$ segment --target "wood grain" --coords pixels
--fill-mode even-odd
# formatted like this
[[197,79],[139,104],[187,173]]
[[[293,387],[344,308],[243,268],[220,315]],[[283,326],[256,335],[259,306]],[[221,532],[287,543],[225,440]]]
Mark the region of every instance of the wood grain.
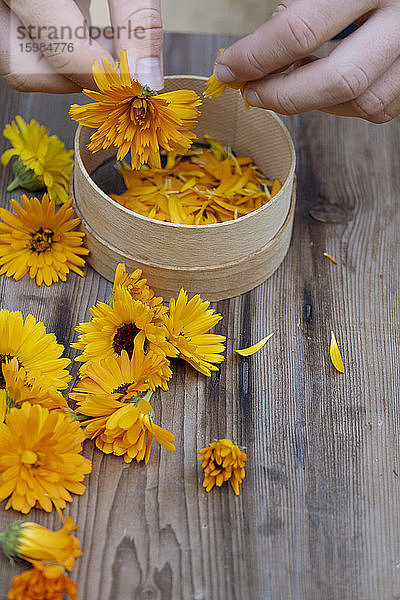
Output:
[[[87,442],[84,453],[93,460],[93,472],[87,479],[87,490],[64,511],[77,519],[84,553],[73,572],[80,584],[80,600],[395,600],[400,598],[399,422],[398,213],[400,121],[380,126],[313,113],[287,119],[298,153],[298,198],[292,245],[279,271],[252,292],[214,305],[225,317],[216,329],[227,336],[226,360],[219,372],[208,379],[177,363],[169,392],[154,397],[157,421],[177,435],[177,452],[169,453],[154,446],[148,466],[123,464],[119,458],[102,455]],[[88,318],[88,307],[109,294],[110,285],[87,267],[85,279],[72,275],[67,283],[39,289],[30,281],[15,282],[1,277],[1,306],[33,313],[65,344],[70,357],[75,323]],[[213,439],[229,435],[247,448],[249,460],[240,496],[236,498],[228,486],[205,494],[195,452]],[[66,117],[67,106],[80,98],[16,94],[1,86],[3,125],[17,113],[40,120],[72,147],[74,126]],[[230,41],[206,36],[168,36],[166,46],[167,72],[208,74],[216,49]],[[334,206],[347,218],[331,223],[313,219],[309,212],[316,204]],[[274,330],[276,334],[259,354],[240,359],[232,350],[250,344]],[[337,374],[329,360],[330,329],[334,331],[345,363],[345,375]],[[5,598],[12,576],[22,569],[0,557],[0,597]],[[33,510],[28,519],[56,527],[58,517]],[[9,168],[0,170],[3,207],[11,196],[4,191],[11,177]],[[21,515],[0,511],[1,527]],[[338,260],[337,266],[322,255],[325,250]]]

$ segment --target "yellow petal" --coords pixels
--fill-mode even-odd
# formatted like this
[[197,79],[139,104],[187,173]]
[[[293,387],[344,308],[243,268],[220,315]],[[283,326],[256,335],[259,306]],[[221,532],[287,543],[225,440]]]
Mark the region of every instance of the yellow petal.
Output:
[[274,334],[274,332],[273,332],[255,344],[247,348],[235,350],[235,352],[236,352],[242,356],[249,356],[259,351]]
[[337,343],[334,333],[331,331],[330,354],[331,360],[334,366],[339,372],[344,373],[344,367],[342,359]]

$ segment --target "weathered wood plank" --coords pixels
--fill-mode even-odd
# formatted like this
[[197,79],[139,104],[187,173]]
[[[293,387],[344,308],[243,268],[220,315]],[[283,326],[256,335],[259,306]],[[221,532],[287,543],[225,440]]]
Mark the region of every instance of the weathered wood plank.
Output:
[[[169,392],[155,395],[155,411],[159,421],[177,435],[177,451],[171,454],[154,446],[148,466],[123,464],[119,458],[100,454],[87,442],[84,453],[93,460],[93,472],[87,479],[87,491],[64,511],[78,519],[84,554],[72,574],[79,580],[81,600],[127,600],[131,598],[166,600],[288,600],[392,600],[400,597],[399,481],[398,260],[399,120],[383,127],[314,113],[287,119],[298,151],[298,201],[292,246],[281,268],[264,284],[244,296],[218,303],[217,308],[225,316],[217,329],[228,337],[226,360],[219,373],[207,380],[182,365],[177,365]],[[16,282],[0,278],[1,306],[33,313],[65,344],[70,357],[75,323],[88,318],[88,306],[108,296],[111,286],[88,268],[84,280],[72,274],[66,283],[39,290],[31,281]],[[229,436],[246,446],[250,461],[239,498],[228,487],[206,494],[201,487],[202,476],[195,452],[214,438]],[[77,98],[14,94],[2,86],[2,126],[18,113],[45,123],[71,147],[74,127],[66,116],[66,107]],[[168,36],[166,42],[166,72],[208,74],[216,50],[229,41],[214,36]],[[334,371],[329,359],[329,330],[334,329],[347,367],[344,376]],[[253,342],[272,331],[277,332],[264,349],[253,357],[239,358],[232,350]],[[0,557],[0,594],[5,598],[11,577],[21,569]],[[56,527],[59,518],[33,510],[28,519]],[[6,206],[9,169],[0,169],[1,203]],[[0,511],[1,529],[19,515]],[[321,255],[324,250],[337,257],[337,266]],[[310,217],[310,211],[322,218],[325,223]]]

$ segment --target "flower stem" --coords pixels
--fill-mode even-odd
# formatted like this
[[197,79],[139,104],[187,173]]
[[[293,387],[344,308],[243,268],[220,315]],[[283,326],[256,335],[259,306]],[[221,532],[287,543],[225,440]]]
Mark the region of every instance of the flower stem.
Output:
[[153,391],[149,390],[150,391],[147,391],[145,395],[141,398],[144,400],[150,401],[151,398],[153,394]]
[[21,186],[21,183],[18,177],[16,176],[14,180],[8,185],[7,190],[9,192],[10,192],[16,189]]

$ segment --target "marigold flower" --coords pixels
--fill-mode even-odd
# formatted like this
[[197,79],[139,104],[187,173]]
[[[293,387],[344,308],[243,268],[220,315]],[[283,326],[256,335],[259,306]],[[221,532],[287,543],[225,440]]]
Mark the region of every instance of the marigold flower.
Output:
[[167,340],[167,334],[165,326],[154,319],[154,311],[148,306],[139,301],[133,299],[127,289],[117,286],[113,295],[112,306],[99,301],[90,311],[93,317],[91,321],[80,324],[76,329],[80,334],[78,341],[70,346],[84,351],[75,359],[85,363],[79,371],[83,376],[87,367],[86,362],[96,362],[108,356],[119,357],[124,349],[130,358],[135,348],[142,349],[146,353],[151,351],[162,356],[176,356],[178,352]]
[[147,279],[142,278],[142,269],[137,269],[128,275],[125,264],[120,262],[117,266],[115,273],[113,287],[113,293],[120,286],[128,290],[132,298],[145,304],[154,310],[153,322],[165,315],[168,311],[167,307],[163,306],[163,298],[155,296],[154,292],[147,283]]
[[32,404],[39,404],[50,410],[64,410],[68,409],[68,404],[62,394],[53,387],[45,388],[33,381],[29,381],[24,367],[19,368],[17,358],[14,356],[11,360],[2,364],[2,372],[5,385],[4,389],[0,389],[0,403],[5,403],[7,407],[20,406],[26,401]]
[[225,350],[225,336],[205,333],[221,320],[222,316],[211,309],[207,310],[210,302],[202,300],[198,294],[188,301],[187,292],[181,288],[177,300],[171,298],[169,306],[169,314],[164,318],[170,343],[179,351],[179,358],[185,360],[203,374],[210,376],[212,371],[218,370],[214,363],[221,363],[225,359],[220,353]]
[[34,564],[38,562],[51,563],[55,563],[68,570],[71,571],[74,565],[75,559],[82,555],[80,548],[80,541],[70,533],[80,527],[75,524],[73,517],[68,517],[60,530],[54,531],[33,522],[16,521],[10,524],[8,528],[4,533],[0,534],[0,542],[7,557],[11,560],[18,558]]
[[17,214],[0,207],[0,240],[0,273],[19,280],[29,272],[30,278],[35,279],[38,286],[44,283],[48,286],[59,280],[65,281],[70,270],[82,275],[81,267],[86,263],[82,255],[86,255],[90,252],[82,246],[84,234],[78,231],[72,231],[80,222],[79,218],[72,219],[73,213],[72,200],[69,200],[55,212],[55,203],[45,194],[41,201],[36,198],[29,198],[25,195],[21,196],[22,207],[16,200],[9,201]]
[[[0,365],[16,357],[19,366],[25,369],[28,383],[35,381],[37,385],[59,389],[65,389],[71,377],[65,367],[71,362],[68,358],[61,358],[65,346],[57,343],[54,333],[46,333],[46,328],[42,322],[37,322],[33,316],[29,313],[24,322],[21,312],[17,311],[13,312],[3,309],[0,313]],[[0,369],[0,389],[5,389],[5,380]]]
[[41,126],[33,118],[30,123],[25,123],[24,119],[18,115],[12,123],[7,125],[4,130],[4,136],[12,143],[13,148],[5,151],[1,158],[2,165],[7,165],[13,155],[19,157],[13,165],[15,180],[8,186],[7,190],[12,191],[18,187],[22,187],[31,191],[37,191],[45,186],[51,200],[58,204],[65,203],[68,199],[69,184],[73,166],[73,151],[67,151],[64,145],[55,135],[49,136],[47,127]]
[[64,593],[68,594],[71,600],[78,600],[77,593],[77,585],[64,571],[59,565],[45,565],[37,563],[34,568],[14,577],[11,583],[12,588],[8,594],[8,600],[64,600]]
[[246,453],[237,445],[232,441],[228,439],[223,439],[210,443],[209,446],[198,451],[199,455],[198,459],[202,461],[202,466],[204,473],[203,487],[209,492],[216,484],[220,488],[224,482],[230,480],[231,485],[236,495],[239,495],[239,485],[243,480],[245,476],[244,464],[248,459]]
[[93,396],[89,401],[82,402],[76,412],[91,417],[82,423],[86,430],[87,436],[92,439],[96,438],[96,446],[105,453],[124,457],[124,462],[129,463],[135,458],[138,463],[144,459],[146,465],[149,460],[153,437],[165,448],[169,450],[175,450],[174,442],[176,437],[170,432],[152,422],[152,407],[146,398],[140,399],[136,404],[123,402],[114,399],[112,395]]
[[65,507],[67,501],[73,501],[70,492],[80,495],[86,490],[82,482],[85,475],[91,471],[91,462],[80,454],[85,435],[77,421],[72,420],[70,415],[57,411],[51,411],[39,405],[31,405],[26,401],[21,408],[13,408],[6,414],[5,423],[0,423],[0,501],[9,497],[5,509],[12,508],[27,514],[34,507],[38,507],[48,512],[54,507],[59,511]]
[[173,375],[168,362],[164,357],[150,352],[146,355],[139,350],[134,351],[130,359],[125,349],[118,358],[111,356],[105,358],[97,363],[93,362],[88,365],[85,372],[85,378],[79,381],[70,397],[86,410],[83,414],[91,414],[87,412],[92,404],[96,405],[98,396],[108,396],[113,399],[123,402],[130,400],[142,392],[153,390],[158,386],[168,390],[167,381]]
[[118,148],[117,159],[122,160],[130,150],[132,169],[139,169],[144,162],[154,167],[160,167],[160,145],[167,150],[187,151],[196,135],[190,131],[196,124],[196,120],[199,114],[197,107],[201,104],[201,100],[193,90],[179,90],[161,94],[157,94],[130,77],[129,67],[125,49],[118,52],[120,60],[118,75],[117,71],[118,63],[113,66],[105,59],[102,60],[103,70],[95,60],[93,67],[93,75],[100,92],[84,89],[83,93],[96,102],[81,106],[73,104],[70,109],[71,117],[83,125],[98,130],[91,136],[88,149],[95,152],[103,148]]

